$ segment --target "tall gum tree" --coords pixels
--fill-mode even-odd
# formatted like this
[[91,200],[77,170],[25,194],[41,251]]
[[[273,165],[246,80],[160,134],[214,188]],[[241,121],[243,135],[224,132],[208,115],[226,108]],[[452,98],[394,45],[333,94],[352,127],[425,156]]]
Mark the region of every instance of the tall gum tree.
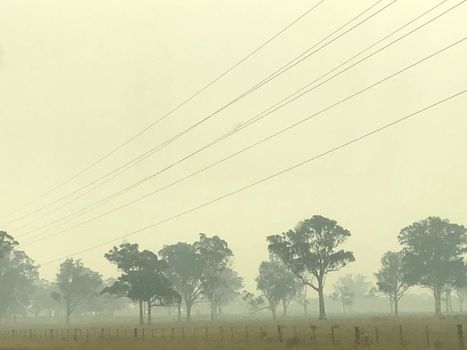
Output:
[[448,284],[454,284],[457,277],[464,273],[464,264],[463,257],[467,250],[467,230],[464,226],[452,223],[448,220],[437,217],[430,217],[414,223],[402,229],[399,234],[398,239],[403,248],[403,265],[405,280],[409,285],[416,285],[431,288],[434,296],[435,312],[437,315],[441,314],[441,295],[444,287]]
[[326,319],[324,296],[325,281],[328,274],[340,270],[349,263],[355,261],[353,253],[339,248],[351,235],[349,231],[338,225],[336,221],[319,215],[316,215],[299,223],[295,229],[276,235],[272,235],[267,237],[269,251],[281,259],[302,282],[308,285],[317,292],[319,299],[319,319]]

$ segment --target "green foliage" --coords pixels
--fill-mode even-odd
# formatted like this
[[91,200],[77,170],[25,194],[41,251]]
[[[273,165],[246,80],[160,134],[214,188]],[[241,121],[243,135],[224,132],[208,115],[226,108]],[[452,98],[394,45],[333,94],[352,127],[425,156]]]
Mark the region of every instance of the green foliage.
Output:
[[440,301],[442,289],[446,284],[453,284],[458,277],[464,275],[464,266],[463,257],[467,250],[467,229],[461,225],[450,223],[448,220],[437,217],[430,217],[413,224],[402,229],[398,237],[400,243],[403,247],[403,267],[406,282],[411,285],[418,285],[432,288],[434,293],[435,301],[435,309],[436,313],[441,313]]
[[[326,277],[328,273],[338,271],[349,263],[355,260],[353,253],[342,249],[338,249],[340,245],[346,241],[351,234],[349,231],[338,225],[336,221],[318,215],[299,223],[294,230],[290,230],[279,235],[272,235],[267,237],[269,251],[281,259],[295,275],[317,292],[319,296],[320,319],[325,318],[324,294],[323,291]],[[316,279],[316,283],[306,277],[308,273]]]
[[200,297],[202,289],[203,277],[203,261],[200,254],[197,251],[194,245],[182,242],[166,246],[158,254],[167,261],[168,267],[166,274],[171,283],[174,288],[182,298],[185,304],[187,321],[191,319],[191,310],[193,305]]
[[0,231],[0,318],[8,316],[15,316],[21,314],[25,314],[32,301],[35,283],[38,279],[37,267],[29,257],[22,251],[16,250],[17,242],[9,235],[6,232]]
[[370,285],[365,276],[358,274],[357,275],[347,274],[347,275],[340,277],[337,282],[333,285],[334,291],[330,297],[341,302],[343,307],[343,310],[345,313],[348,308],[351,309],[355,299],[365,297],[369,291]]
[[64,261],[60,266],[56,283],[58,291],[53,294],[55,299],[64,303],[66,314],[66,322],[69,323],[71,315],[79,306],[89,302],[93,299],[98,297],[102,289],[102,279],[100,274],[84,266],[81,261],[70,258]]
[[397,316],[398,312],[398,303],[408,289],[410,284],[406,282],[406,279],[404,274],[403,261],[404,256],[402,252],[394,252],[388,251],[383,256],[381,260],[381,268],[375,275],[377,279],[377,290],[387,296],[389,299],[392,311],[394,305],[394,311]]
[[[116,265],[123,272],[112,285],[103,291],[118,296],[124,296],[139,303],[146,302],[148,306],[148,323],[152,322],[150,312],[152,306],[162,306],[171,304],[179,301],[180,297],[178,293],[174,290],[165,274],[168,268],[167,262],[158,258],[156,254],[148,250],[140,251],[138,244],[123,243],[118,247],[113,247],[105,256],[108,260]],[[140,321],[142,324],[142,308],[140,304]]]
[[230,264],[230,260],[233,254],[229,247],[227,242],[216,235],[209,237],[205,234],[201,233],[199,236],[199,240],[194,243],[195,249],[200,258],[203,274],[203,278],[201,286],[202,295],[211,303],[211,319],[215,319],[218,313],[218,306],[216,303],[217,299],[216,295],[220,289],[224,287],[225,281],[223,277],[223,274]]
[[298,281],[296,276],[280,261],[274,258],[272,261],[264,261],[260,264],[258,277],[256,279],[257,289],[261,291],[269,303],[269,307],[272,313],[273,318],[276,319],[276,311],[278,304],[282,302],[284,314],[286,314],[288,304],[298,295],[302,283]]

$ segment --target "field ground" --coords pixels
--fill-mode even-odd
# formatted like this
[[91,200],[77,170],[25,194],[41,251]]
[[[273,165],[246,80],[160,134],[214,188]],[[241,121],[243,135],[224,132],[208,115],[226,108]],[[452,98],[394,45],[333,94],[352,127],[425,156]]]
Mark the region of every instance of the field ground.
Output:
[[124,327],[58,328],[44,328],[0,329],[0,349],[43,350],[103,350],[112,349],[121,350],[144,349],[205,349],[209,350],[248,349],[366,349],[403,350],[420,349],[453,350],[463,349],[463,333],[467,328],[467,316],[450,316],[441,318],[413,317],[388,318],[382,317],[345,319],[321,321],[307,320],[279,320],[275,322],[261,320],[253,321],[237,321],[218,323],[195,322],[180,324],[159,324],[152,327]]

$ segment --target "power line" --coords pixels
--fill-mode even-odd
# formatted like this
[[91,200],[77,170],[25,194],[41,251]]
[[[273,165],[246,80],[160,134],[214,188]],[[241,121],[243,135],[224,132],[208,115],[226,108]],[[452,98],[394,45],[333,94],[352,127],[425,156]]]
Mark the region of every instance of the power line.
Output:
[[221,163],[276,137],[298,126],[347,101],[395,77],[408,70],[461,43],[467,40],[467,37],[466,37],[437,51],[382,79],[372,84],[321,110],[270,135],[226,157],[211,164],[206,167],[167,185],[129,202],[84,221],[65,229],[55,233],[27,243],[21,246],[25,247],[38,242],[41,242],[49,238],[55,237],[78,227],[98,219],[126,207],[176,184],[179,183]]
[[250,58],[254,55],[305,17],[326,0],[321,0],[291,22],[270,38],[257,47],[226,70],[214,79],[208,83],[163,115],[158,119],[154,121],[131,137],[81,170],[57,185],[51,188],[31,201],[23,205],[8,215],[12,215],[46,196],[59,188],[64,186],[120,150],[129,144],[175,112],[195,98]]
[[[124,171],[137,164],[156,152],[162,149],[168,145],[205,122],[227,108],[250,94],[303,61],[335,41],[352,30],[361,25],[399,0],[394,0],[336,37],[305,56],[303,55],[311,50],[343,28],[367,12],[378,4],[384,0],[379,0],[352,19],[341,26],[319,42],[291,61],[277,70],[269,76],[231,101],[214,112],[195,123],[174,136],[121,166],[70,193],[63,196],[39,208],[6,223],[10,224],[41,211],[61,201],[66,198],[75,194],[86,188],[95,184],[109,176],[115,174],[117,175],[92,188],[91,191],[119,175],[118,171]],[[79,195],[74,199],[71,202],[83,196]],[[296,61],[299,57],[300,59]]]
[[324,152],[314,156],[266,177],[209,201],[160,221],[131,232],[93,246],[65,256],[45,262],[42,266],[54,263],[73,256],[79,255],[120,240],[155,227],[167,222],[186,215],[195,211],[203,208],[247,190],[265,182],[289,172],[311,162],[326,156],[367,138],[384,130],[394,126],[450,100],[462,95],[467,92],[467,89],[458,92],[412,113],[382,126],[333,148]]
[[[383,41],[394,34],[407,26],[445,2],[445,0],[423,13],[371,45],[357,54],[353,56],[305,86],[259,114],[254,116],[244,123],[238,128],[225,134],[220,137],[174,163],[131,185],[121,190],[98,201],[66,216],[33,229],[17,236],[22,237],[41,229],[70,218],[75,218],[84,214],[89,211],[98,207],[121,194],[126,192],[155,177],[165,171],[211,146],[221,141],[258,121],[320,86],[387,48],[410,35],[453,9],[453,7],[418,26],[407,33],[385,45],[374,52],[361,59],[317,85],[305,91],[305,89],[355,58]],[[399,72],[396,75],[448,49],[464,40],[463,39],[432,54]],[[235,153],[237,155],[250,148],[250,145],[247,148]],[[220,163],[215,161],[214,165],[207,166],[209,168]],[[136,200],[137,201],[146,198],[146,195]],[[36,240],[25,244],[34,243],[39,240]],[[112,210],[103,214],[105,214],[116,211]],[[231,155],[221,161],[231,158]],[[150,193],[153,194],[160,190],[157,190]],[[94,221],[93,219],[84,222]],[[302,92],[294,97],[298,92]],[[129,204],[124,204],[121,208]],[[253,144],[257,147],[258,143]],[[285,100],[286,102],[281,105]],[[135,201],[129,202],[134,203]]]

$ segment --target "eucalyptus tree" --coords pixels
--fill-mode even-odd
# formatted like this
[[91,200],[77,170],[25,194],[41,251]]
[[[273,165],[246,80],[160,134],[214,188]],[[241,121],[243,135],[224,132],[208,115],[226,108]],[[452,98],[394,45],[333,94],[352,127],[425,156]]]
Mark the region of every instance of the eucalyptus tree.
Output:
[[[203,284],[203,259],[193,244],[179,242],[175,244],[165,246],[158,254],[168,262],[167,276],[173,287],[181,297],[185,305],[186,315],[186,320],[191,321],[191,311],[193,306],[199,299],[201,295]],[[178,302],[178,316],[180,321],[181,305]]]
[[467,229],[462,225],[451,223],[446,219],[442,219],[438,217],[429,217],[414,223],[402,229],[399,234],[398,238],[400,243],[403,247],[403,267],[406,282],[410,285],[417,285],[430,288],[433,292],[435,304],[435,314],[441,314],[441,296],[444,286],[455,283],[456,278],[464,273],[464,254],[467,253]]
[[97,272],[85,267],[81,261],[69,258],[60,265],[56,280],[57,291],[52,294],[55,300],[62,303],[65,307],[66,323],[69,324],[72,313],[78,308],[84,304],[99,296],[102,290],[103,281],[101,275]]
[[375,275],[377,282],[377,290],[388,297],[390,305],[390,310],[396,315],[398,315],[399,309],[399,302],[410,286],[405,280],[404,276],[403,261],[403,252],[395,252],[389,251],[385,253],[381,259],[381,268]]
[[177,292],[173,289],[168,279],[165,274],[168,269],[167,261],[158,258],[156,254],[148,250],[144,250],[140,251],[138,244],[123,243],[118,247],[114,247],[104,256],[115,265],[123,272],[112,285],[104,290],[104,292],[120,296],[126,297],[133,301],[139,303],[140,317],[140,324],[144,324],[144,318],[143,303],[147,304],[147,316],[148,324],[151,324],[152,314],[152,307],[157,306],[164,306],[172,304],[179,301],[180,297]]
[[30,257],[24,252],[17,249],[18,243],[13,237],[0,230],[0,319],[9,316],[15,317],[19,314],[25,314],[32,303],[36,283],[39,279],[38,268]]
[[318,215],[316,215],[299,223],[295,228],[281,234],[268,236],[268,250],[273,254],[280,258],[287,267],[304,283],[308,285],[318,294],[319,302],[319,319],[326,319],[324,295],[325,280],[329,273],[338,271],[348,264],[355,260],[353,253],[345,250],[339,247],[352,235],[349,231],[341,226],[334,220]]

